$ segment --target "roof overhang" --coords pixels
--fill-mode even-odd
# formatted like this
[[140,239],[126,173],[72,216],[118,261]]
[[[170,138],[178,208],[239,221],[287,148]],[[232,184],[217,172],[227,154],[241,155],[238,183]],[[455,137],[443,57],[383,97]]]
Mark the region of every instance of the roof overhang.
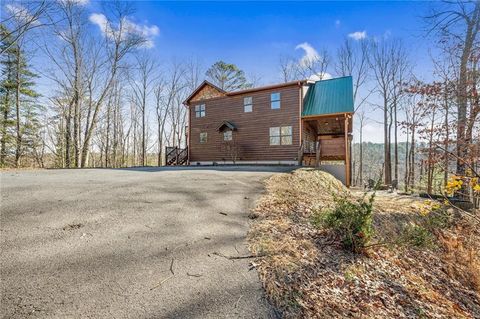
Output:
[[221,98],[227,96],[232,96],[244,94],[261,91],[265,90],[269,90],[286,87],[291,86],[301,86],[307,84],[312,84],[307,80],[300,80],[283,83],[253,88],[244,89],[239,91],[227,92],[215,85],[210,82],[205,80],[197,88],[193,93],[189,95],[187,99],[182,103],[188,106],[193,97],[202,90],[205,86],[209,86],[213,88],[219,92],[222,96],[213,97],[212,99]]
[[298,81],[294,81],[283,83],[277,84],[264,86],[260,87],[246,89],[237,91],[229,92],[226,93],[227,96],[231,96],[248,93],[266,90],[268,90],[285,87],[292,86],[300,86],[307,83],[309,81],[305,80],[296,80]]
[[354,114],[354,112],[337,112],[339,113],[322,114],[314,115],[310,115],[302,116],[302,119],[307,119],[305,120],[312,119],[320,118],[337,117],[341,116],[346,117],[352,117]]
[[347,113],[342,113],[319,115],[305,116],[301,118],[307,125],[311,127],[316,131],[318,135],[345,135],[345,127],[348,126],[348,133],[353,133],[353,112],[345,112]]
[[209,86],[216,90],[220,93],[226,96],[227,92],[217,86],[206,80],[204,80],[186,99],[183,103],[184,105],[188,105],[191,99],[198,93],[206,86]]
[[217,129],[217,131],[221,132],[222,131],[225,129],[228,129],[233,131],[237,130],[235,124],[229,121],[224,121]]

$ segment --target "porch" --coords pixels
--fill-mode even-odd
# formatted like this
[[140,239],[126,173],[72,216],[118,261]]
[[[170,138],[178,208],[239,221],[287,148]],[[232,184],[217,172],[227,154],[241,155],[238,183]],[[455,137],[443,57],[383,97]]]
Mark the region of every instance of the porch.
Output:
[[330,173],[343,182],[349,188],[351,181],[351,153],[352,131],[352,113],[342,113],[344,114],[306,116],[302,118],[302,136],[299,154],[299,165],[317,167]]
[[349,187],[351,182],[351,157],[352,123],[354,111],[353,84],[351,75],[339,78],[318,81],[311,85],[306,93],[304,100],[301,119],[301,144],[299,150],[299,165],[318,167],[332,174]]

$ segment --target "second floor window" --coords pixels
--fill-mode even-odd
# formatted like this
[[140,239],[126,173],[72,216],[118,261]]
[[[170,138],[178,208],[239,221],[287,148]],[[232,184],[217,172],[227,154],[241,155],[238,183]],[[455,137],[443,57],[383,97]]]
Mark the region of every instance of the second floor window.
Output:
[[196,105],[195,108],[195,114],[197,118],[200,117],[205,117],[205,104],[200,104],[202,105]]
[[244,100],[244,112],[252,112],[253,106],[253,102],[252,97],[245,97]]
[[272,93],[271,96],[271,109],[280,109],[280,100],[281,98],[280,93],[276,92],[278,93]]
[[270,130],[270,145],[291,145],[292,143],[292,127],[290,126],[284,126],[280,127],[271,127]]
[[207,141],[207,134],[206,132],[202,132],[201,134],[200,132],[200,142],[201,144],[205,144]]

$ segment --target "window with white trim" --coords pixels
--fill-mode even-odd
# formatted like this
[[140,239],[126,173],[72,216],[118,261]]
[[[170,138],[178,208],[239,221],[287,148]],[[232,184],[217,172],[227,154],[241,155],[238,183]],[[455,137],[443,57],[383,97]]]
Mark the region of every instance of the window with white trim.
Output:
[[205,144],[207,141],[207,133],[205,132],[201,132],[200,135],[200,142],[201,144]]
[[205,112],[205,104],[200,104],[202,105],[196,105],[195,108],[195,114],[197,118],[200,117],[205,117],[206,113]]
[[269,136],[270,138],[270,145],[292,145],[292,126],[283,126],[281,127],[271,127]]
[[244,100],[244,112],[252,112],[253,108],[253,101],[252,97],[245,97]]
[[232,141],[233,137],[233,131],[231,130],[227,130],[223,132],[224,140],[225,141]]
[[281,96],[279,92],[275,92],[277,93],[271,93],[271,109],[280,109],[281,103],[280,104]]

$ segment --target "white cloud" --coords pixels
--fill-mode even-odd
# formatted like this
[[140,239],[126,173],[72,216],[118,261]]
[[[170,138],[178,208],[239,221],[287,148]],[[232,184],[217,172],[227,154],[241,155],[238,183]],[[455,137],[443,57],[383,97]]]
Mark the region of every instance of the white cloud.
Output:
[[[122,22],[124,31],[123,36],[128,34],[140,36],[145,39],[143,46],[147,48],[151,48],[154,47],[154,43],[153,38],[157,36],[160,32],[159,28],[155,25],[149,26],[145,25],[137,24],[125,17]],[[103,35],[111,38],[115,36],[118,30],[111,25],[108,21],[105,15],[97,13],[92,13],[89,18],[92,23],[98,26]]]
[[338,28],[340,27],[341,23],[341,21],[337,19],[335,22],[335,27]]
[[110,36],[112,31],[109,29],[107,18],[102,14],[94,13],[90,15],[89,19],[92,23],[97,25],[100,29],[100,31],[105,35],[106,33],[109,37]]
[[364,29],[364,31],[358,31],[348,34],[348,38],[349,37],[355,40],[361,40],[367,38],[367,33]]
[[153,38],[159,35],[159,28],[155,25],[150,26],[144,25],[135,24],[135,23],[125,18],[124,23],[126,27],[128,33],[135,34],[143,36],[146,40],[144,44],[145,47],[150,48],[154,47],[154,45]]
[[[304,51],[304,55],[299,59],[298,64],[301,68],[311,69],[315,69],[314,65],[316,62],[321,61],[321,57],[322,58],[318,52],[313,46],[306,42],[299,44],[295,47],[296,50],[301,49]],[[330,79],[332,78],[332,75],[326,72],[321,73],[313,74],[309,76],[308,80],[315,81]]]
[[330,73],[326,72],[322,73],[316,74],[310,76],[309,79],[309,80],[314,81],[325,80],[332,79],[333,77]]
[[300,49],[304,50],[304,57],[303,55],[299,62],[300,66],[305,66],[309,65],[314,61],[318,60],[320,57],[318,53],[309,43],[305,42],[298,45],[297,45],[295,49]]
[[5,7],[7,11],[9,11],[12,16],[17,20],[24,23],[27,22],[35,24],[38,24],[38,18],[34,18],[29,12],[28,9],[23,6],[19,4],[7,4]]

